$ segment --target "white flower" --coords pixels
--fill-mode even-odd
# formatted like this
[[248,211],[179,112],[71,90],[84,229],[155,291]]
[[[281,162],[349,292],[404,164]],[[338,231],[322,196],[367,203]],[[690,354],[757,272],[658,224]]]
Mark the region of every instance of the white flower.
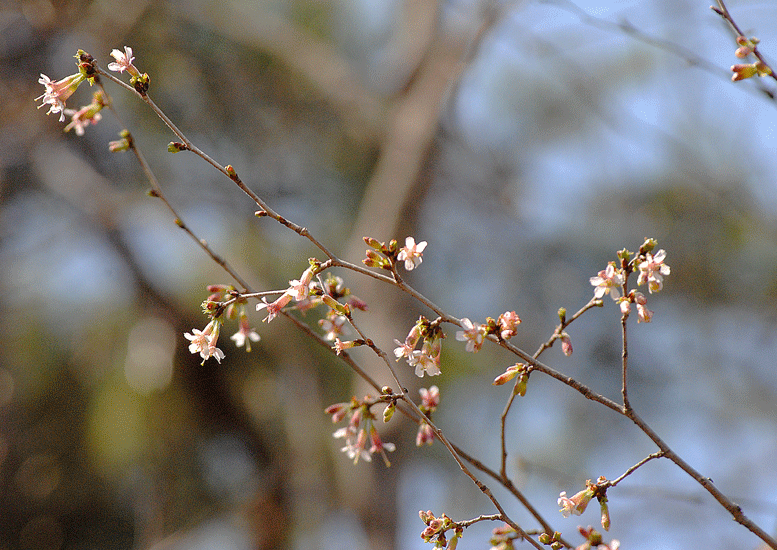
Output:
[[595,288],[594,295],[596,299],[601,299],[605,294],[610,294],[611,298],[616,301],[620,298],[620,290],[623,283],[623,277],[619,270],[616,269],[614,262],[610,262],[605,270],[600,271],[596,277],[591,277],[590,282]]
[[461,323],[464,330],[456,332],[456,340],[461,341],[466,341],[466,351],[471,352],[478,352],[482,346],[484,338],[483,326],[477,323],[473,323],[467,318],[462,318]]
[[404,261],[405,269],[409,271],[421,264],[423,251],[427,245],[426,240],[416,244],[413,237],[408,236],[405,242],[405,246],[401,248],[397,256],[397,260]]

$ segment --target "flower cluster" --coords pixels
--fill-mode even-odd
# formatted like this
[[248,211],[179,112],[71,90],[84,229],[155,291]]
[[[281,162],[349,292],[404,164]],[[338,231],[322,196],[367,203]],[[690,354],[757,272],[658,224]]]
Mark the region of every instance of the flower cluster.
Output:
[[[406,359],[409,365],[415,367],[415,374],[419,377],[423,377],[425,373],[431,376],[440,375],[440,358],[442,350],[442,339],[444,335],[437,322],[431,322],[422,316],[411,329],[404,341],[394,340],[398,347],[394,349],[394,354],[398,362],[402,357]],[[421,339],[424,339],[420,349],[415,349]]]
[[601,513],[601,522],[602,526],[605,530],[609,530],[610,524],[610,519],[609,510],[607,504],[606,490],[609,485],[608,479],[600,475],[596,483],[592,483],[590,479],[586,481],[586,488],[580,491],[571,497],[568,497],[565,491],[561,492],[557,503],[561,507],[560,511],[565,518],[571,515],[581,515],[586,509],[591,500],[596,497],[600,505]]
[[369,267],[376,267],[392,271],[397,263],[404,262],[404,266],[407,271],[411,271],[422,263],[423,257],[423,252],[427,245],[426,240],[416,243],[414,237],[408,236],[405,240],[405,246],[400,248],[396,240],[392,240],[387,244],[370,237],[365,237],[364,241],[372,249],[366,251],[366,257],[362,262]]
[[[439,404],[440,398],[438,386],[432,386],[428,389],[424,388],[418,389],[422,400],[419,408],[426,416],[430,421],[433,413]],[[430,446],[434,439],[434,432],[426,419],[422,419],[419,424],[416,439],[416,445],[420,447],[425,444]]]
[[80,71],[57,81],[52,80],[43,73],[38,81],[45,89],[43,94],[35,99],[35,101],[41,100],[43,102],[37,107],[40,108],[49,105],[49,109],[47,115],[53,113],[60,113],[59,121],[63,122],[65,119],[66,102],[83,82],[88,80],[91,86],[94,81],[94,76],[91,64],[93,60],[86,52],[79,50],[75,56],[78,60],[77,65]]
[[250,325],[246,311],[247,299],[243,296],[231,285],[214,284],[206,287],[211,294],[202,303],[203,313],[209,316],[211,320],[202,332],[194,328],[192,332],[183,334],[190,342],[189,351],[193,354],[199,353],[204,361],[211,357],[215,357],[219,363],[225,356],[224,352],[215,346],[224,320],[225,319],[238,320],[238,330],[230,337],[237,347],[245,347],[247,352],[251,352],[251,343],[260,341],[260,336]]
[[190,340],[189,351],[193,354],[199,353],[203,360],[203,364],[208,358],[213,357],[219,362],[226,356],[222,350],[216,347],[221,325],[221,321],[217,319],[212,319],[203,330],[193,329],[192,333],[184,333],[186,339]]
[[[436,548],[455,550],[459,540],[463,533],[463,529],[455,522],[444,513],[438,518],[430,511],[419,511],[419,517],[427,526],[421,534],[421,538],[426,542],[430,543],[434,542]],[[446,534],[448,530],[453,530],[453,536],[448,541]]]
[[[738,81],[750,78],[756,75],[760,77],[767,76],[773,73],[771,67],[759,59],[752,63],[744,63],[736,64],[731,67],[732,75],[732,81]],[[737,58],[743,59],[755,53],[759,41],[756,37],[747,38],[743,36],[738,36],[736,40],[739,47],[737,49],[735,53]]]
[[606,269],[599,272],[597,276],[589,278],[591,285],[595,287],[594,296],[597,300],[609,294],[612,299],[618,303],[623,315],[628,315],[631,310],[631,304],[635,304],[638,316],[638,322],[648,322],[652,320],[653,312],[647,308],[647,297],[642,293],[635,290],[627,291],[626,285],[629,275],[634,272],[639,272],[637,282],[638,286],[647,285],[649,294],[660,292],[663,287],[664,277],[668,276],[671,271],[669,266],[665,264],[666,254],[665,250],[661,249],[654,254],[652,252],[656,245],[655,239],[647,239],[635,256],[629,251],[623,250],[618,253],[619,263],[609,262]]
[[[395,450],[395,444],[382,441],[374,424],[375,416],[370,412],[370,407],[379,402],[366,397],[362,402],[354,398],[348,403],[339,403],[331,405],[325,409],[326,413],[331,415],[333,423],[337,423],[349,416],[348,425],[335,431],[333,437],[345,439],[345,446],[341,449],[356,465],[361,459],[369,463],[372,459],[372,455],[379,453],[382,457],[386,466],[391,466],[386,453]],[[366,447],[369,441],[370,447]]]

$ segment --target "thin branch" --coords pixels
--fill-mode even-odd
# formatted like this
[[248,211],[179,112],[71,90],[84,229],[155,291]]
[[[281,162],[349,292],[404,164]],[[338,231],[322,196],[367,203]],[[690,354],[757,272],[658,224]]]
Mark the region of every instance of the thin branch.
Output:
[[664,457],[670,460],[674,463],[700,484],[707,491],[732,515],[733,519],[742,525],[764,541],[770,548],[777,550],[777,540],[767,533],[744,514],[740,506],[729,499],[715,486],[710,478],[703,476],[678,455],[657,435],[655,431],[640,418],[632,409],[624,413],[633,422],[651,439],[662,452]]
[[[131,133],[127,130],[114,106],[109,94],[98,79],[97,83],[107,99],[107,105],[121,127],[125,129],[130,147],[142,169],[151,187],[151,196],[159,198],[174,217],[176,225],[189,235],[206,254],[225,271],[247,292],[251,291],[250,286],[234,269],[226,260],[216,253],[205,240],[197,237],[195,233],[191,230],[166,197],[153,171],[139,148]],[[134,92],[134,90],[108,73],[99,70],[102,75],[107,76],[113,81],[118,82]]]
[[650,461],[657,458],[663,457],[664,455],[663,450],[649,455],[631,467],[619,477],[606,483],[607,487],[614,487],[623,480],[645,464]]

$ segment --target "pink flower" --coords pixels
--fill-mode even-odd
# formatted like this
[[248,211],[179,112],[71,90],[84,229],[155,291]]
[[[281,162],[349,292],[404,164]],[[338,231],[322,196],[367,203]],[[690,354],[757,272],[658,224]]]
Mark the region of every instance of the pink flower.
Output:
[[570,337],[565,331],[560,336],[562,351],[566,356],[571,356],[573,352],[573,349]]
[[45,89],[44,93],[35,100],[42,100],[42,104],[37,107],[40,108],[46,105],[50,105],[47,115],[53,113],[61,113],[59,120],[62,123],[65,119],[65,102],[75,91],[82,82],[86,80],[86,76],[79,72],[58,81],[53,81],[43,73],[37,82],[44,85]]
[[638,279],[638,285],[648,283],[649,293],[658,292],[662,289],[663,283],[663,277],[670,275],[670,267],[664,263],[666,253],[664,249],[660,249],[655,255],[648,253],[645,254],[645,260],[641,262],[638,266],[640,273]]
[[424,388],[420,388],[419,391],[422,401],[421,408],[424,412],[433,412],[439,404],[440,400],[439,389],[435,384],[428,389]]
[[421,421],[418,428],[416,439],[416,445],[419,447],[425,444],[431,445],[435,437],[432,429],[430,425],[425,421]]
[[585,510],[588,504],[594,496],[594,491],[590,488],[586,488],[569,498],[565,491],[560,493],[560,496],[558,500],[558,505],[561,506],[560,512],[563,514],[563,517],[569,517],[570,515],[581,515]]
[[334,437],[341,437],[338,434],[346,433],[346,445],[340,450],[346,453],[348,457],[354,461],[354,464],[357,464],[360,458],[367,462],[370,462],[372,458],[370,453],[365,447],[367,440],[367,433],[365,429],[359,430],[356,440],[351,437],[349,437],[351,432],[344,428],[335,432]]
[[423,251],[427,245],[426,240],[416,244],[414,238],[408,235],[405,242],[405,246],[401,248],[396,259],[405,262],[405,269],[409,271],[421,264]]
[[113,49],[110,54],[116,61],[108,64],[108,69],[120,73],[126,70],[134,77],[139,77],[140,73],[136,67],[132,63],[134,59],[132,55],[132,48],[125,46],[123,52],[117,49]]
[[229,338],[235,342],[236,347],[246,347],[246,352],[251,352],[251,342],[258,342],[260,339],[260,335],[249,326],[247,316],[241,315],[239,322],[239,330]]
[[468,318],[461,318],[461,324],[464,330],[456,332],[456,340],[461,341],[466,341],[466,351],[475,353],[480,350],[482,346],[484,338],[484,334],[483,325],[471,322]]
[[421,333],[419,324],[417,322],[412,328],[406,337],[404,343],[401,342],[395,339],[394,342],[400,347],[394,348],[394,354],[397,360],[397,361],[403,357],[410,360],[420,337]]
[[501,314],[498,319],[498,323],[500,328],[500,335],[503,340],[508,340],[514,336],[515,337],[517,325],[521,323],[521,320],[514,310]]
[[396,448],[393,443],[383,442],[373,424],[370,429],[370,436],[372,445],[368,453],[372,454],[379,452],[382,456],[386,467],[390,467],[390,463],[386,454],[386,451],[393,452]]
[[297,302],[301,301],[307,297],[309,293],[309,287],[315,272],[315,267],[312,265],[306,269],[299,280],[293,280],[289,281],[290,287],[287,291]]
[[264,297],[262,298],[262,302],[255,307],[257,311],[266,308],[268,314],[263,321],[269,322],[273,320],[277,315],[292,299],[292,295],[285,291],[281,296],[272,303],[268,303]]
[[616,270],[614,262],[609,262],[607,268],[599,272],[597,277],[590,277],[590,282],[595,288],[594,295],[596,299],[601,299],[604,295],[609,294],[613,300],[617,300],[620,296],[620,290],[623,283],[623,277],[619,270]]
[[355,341],[343,341],[336,337],[335,340],[335,345],[333,346],[335,350],[337,355],[339,355],[346,350],[356,347],[360,344]]
[[193,354],[199,353],[203,360],[203,364],[208,358],[213,357],[219,362],[226,356],[216,345],[219,334],[221,322],[217,320],[213,320],[208,323],[203,331],[197,329],[193,329],[193,334],[189,333],[184,334],[185,338],[190,339],[189,351]]
[[76,111],[67,108],[62,112],[66,115],[71,116],[71,122],[65,126],[64,131],[67,132],[74,128],[76,135],[81,136],[85,135],[85,128],[91,124],[95,124],[101,120],[101,113],[90,113],[90,106],[86,106]]

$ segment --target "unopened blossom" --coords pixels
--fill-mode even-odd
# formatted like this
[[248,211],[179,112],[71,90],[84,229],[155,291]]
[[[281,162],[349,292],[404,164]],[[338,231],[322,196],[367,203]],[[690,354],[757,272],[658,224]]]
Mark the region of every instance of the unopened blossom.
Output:
[[343,403],[338,403],[328,406],[325,410],[326,414],[331,415],[333,423],[337,423],[344,419],[346,415],[350,409],[350,403],[342,402]]
[[665,250],[661,249],[654,255],[650,253],[645,253],[645,260],[639,263],[638,268],[639,270],[638,285],[648,284],[649,293],[658,292],[662,289],[663,283],[663,277],[670,275],[670,267],[664,263],[666,256]]
[[515,337],[517,325],[521,323],[521,320],[515,311],[509,311],[500,315],[497,321],[500,329],[500,337],[504,340],[508,340],[514,336]]
[[213,320],[208,323],[203,331],[197,329],[193,329],[192,333],[185,333],[184,335],[190,342],[189,349],[190,353],[194,354],[199,353],[203,360],[203,364],[208,358],[213,357],[219,362],[225,357],[223,351],[216,347],[220,329],[221,322],[217,320]]
[[132,54],[132,48],[125,46],[123,52],[117,49],[113,49],[110,54],[116,61],[108,64],[108,68],[109,70],[121,73],[125,70],[134,77],[139,77],[140,73],[137,68],[133,64],[134,58]]
[[573,352],[573,349],[570,337],[567,332],[563,332],[560,336],[562,351],[566,356],[571,356]]
[[514,365],[507,368],[505,372],[496,377],[492,383],[492,385],[502,385],[513,379],[525,369],[522,364],[518,363]]
[[79,72],[64,78],[58,81],[53,81],[47,76],[42,73],[38,82],[45,86],[45,92],[34,100],[42,100],[42,104],[37,107],[40,108],[46,105],[50,106],[47,115],[53,113],[60,113],[59,122],[65,121],[65,113],[66,101],[76,90],[83,81],[87,79],[85,75]]
[[604,295],[609,294],[613,300],[617,300],[620,296],[620,291],[623,284],[623,276],[615,267],[614,262],[609,262],[607,268],[599,272],[597,276],[590,278],[590,282],[595,288],[594,295],[596,299],[601,299]]
[[574,550],[619,550],[620,546],[620,542],[616,539],[611,540],[609,543],[605,543],[601,534],[590,526],[584,528],[581,525],[578,530],[582,536],[586,538],[586,542],[579,546]]
[[262,302],[255,307],[257,311],[266,308],[268,314],[263,321],[269,322],[273,320],[277,315],[292,299],[292,295],[285,291],[280,297],[273,302],[268,303],[265,297],[262,298]]
[[568,517],[571,515],[581,515],[585,510],[588,504],[594,496],[594,491],[589,487],[568,498],[565,491],[561,492],[558,500],[558,504],[561,508],[560,511],[564,517]]
[[634,300],[637,308],[638,316],[638,322],[649,322],[652,320],[653,312],[647,309],[647,298],[643,294],[639,292],[634,292]]
[[410,236],[408,236],[405,241],[405,246],[401,248],[397,256],[397,260],[404,261],[405,269],[409,271],[421,264],[423,251],[427,245],[426,240],[416,244],[414,238]]
[[457,331],[456,336],[456,340],[461,341],[466,341],[466,351],[475,353],[480,350],[482,346],[484,338],[483,324],[474,323],[467,318],[461,318],[461,324],[464,330]]

